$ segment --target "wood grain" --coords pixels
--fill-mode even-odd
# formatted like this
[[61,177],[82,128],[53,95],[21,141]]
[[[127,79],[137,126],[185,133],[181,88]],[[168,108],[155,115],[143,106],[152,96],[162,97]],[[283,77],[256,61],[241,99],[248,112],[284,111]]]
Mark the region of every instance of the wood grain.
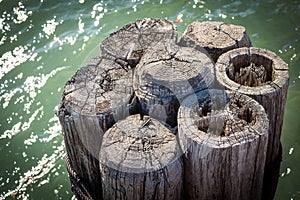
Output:
[[134,76],[134,84],[133,84],[136,95],[140,99],[141,111],[142,113],[164,121],[173,126],[177,126],[177,114],[179,106],[183,98],[198,91],[206,89],[211,87],[214,81],[214,65],[210,58],[205,54],[195,49],[187,47],[180,47],[172,43],[168,46],[158,45],[153,47],[147,51],[136,68]]
[[86,66],[79,69],[73,77],[69,80],[65,86],[61,104],[60,105],[58,115],[63,130],[67,153],[69,158],[70,165],[83,182],[91,191],[91,195],[96,199],[102,198],[101,188],[100,170],[99,172],[98,155],[100,150],[102,138],[105,131],[113,125],[117,121],[136,111],[135,101],[132,83],[132,69],[126,65],[122,66],[117,62],[100,57],[91,60]]
[[246,95],[218,90],[208,90],[200,92],[185,99],[180,107],[178,115],[178,135],[180,143],[184,153],[185,175],[185,189],[186,199],[260,199],[261,197],[265,164],[269,124],[266,113],[261,105]]
[[194,22],[189,25],[186,29],[179,42],[179,44],[184,46],[188,46],[200,49],[205,49],[215,62],[217,62],[218,57],[222,54],[232,49],[243,47],[248,47],[252,46],[251,40],[246,32],[246,28],[242,26],[224,23],[225,22],[216,22],[206,21],[204,22]]
[[[258,101],[265,109],[269,119],[269,135],[267,152],[266,171],[268,172],[272,172],[272,166],[279,161],[277,161],[279,155],[281,131],[283,123],[284,111],[287,95],[289,80],[288,65],[279,57],[274,53],[264,49],[251,47],[249,48],[241,48],[232,50],[220,56],[216,65],[216,75],[218,83],[228,89],[248,95]],[[261,81],[254,85],[242,84],[242,82],[238,82],[241,78],[236,79],[234,76],[240,77],[241,76],[240,72],[246,69],[244,68],[252,63],[257,66],[263,66],[266,77],[264,81]],[[267,174],[267,177],[274,177],[272,178],[265,178],[264,196],[269,196],[269,190],[276,191],[273,189],[266,189],[273,183],[278,181],[278,174]],[[274,193],[268,198],[269,199],[273,199]],[[235,70],[235,75],[232,74]]]
[[183,171],[181,157],[181,152],[174,133],[171,127],[155,119],[146,116],[142,121],[139,115],[132,115],[118,122],[111,128],[107,131],[103,139],[103,142],[99,157],[100,167],[102,178],[103,197],[107,200],[116,199],[182,199],[182,189]]
[[132,23],[126,25],[117,31],[110,34],[105,40],[100,43],[101,54],[106,57],[112,57],[113,59],[122,60],[128,62],[132,67],[136,66],[146,49],[158,43],[164,43],[168,44],[170,40],[171,41],[177,41],[177,32],[174,25],[170,22],[166,20],[157,19],[151,18],[145,18],[136,21]]

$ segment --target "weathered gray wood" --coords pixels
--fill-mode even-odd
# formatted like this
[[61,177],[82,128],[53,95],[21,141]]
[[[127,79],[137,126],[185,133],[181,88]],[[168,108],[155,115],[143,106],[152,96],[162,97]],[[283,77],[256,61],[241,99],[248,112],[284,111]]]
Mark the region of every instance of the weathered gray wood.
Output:
[[146,116],[141,120],[139,115],[132,115],[118,122],[105,133],[101,149],[99,156],[99,160],[102,179],[103,196],[105,200],[118,199],[139,199],[144,200],[149,199],[182,199],[182,189],[183,171],[181,157],[181,152],[173,130],[168,125],[150,117]]
[[229,24],[222,22],[216,22],[207,21],[203,22],[194,22],[189,25],[182,36],[179,43],[180,45],[194,47],[200,49],[204,48],[216,63],[219,56],[224,53],[232,49],[243,47],[248,47],[252,46],[251,41],[248,35],[247,35],[245,27],[237,25]]
[[[257,100],[265,109],[270,122],[270,130],[268,142],[266,171],[271,173],[272,167],[276,161],[280,147],[280,140],[284,114],[284,110],[285,106],[289,81],[288,65],[274,53],[264,49],[251,47],[252,48],[241,48],[230,51],[220,56],[216,65],[216,77],[219,84],[231,90],[245,94]],[[269,196],[269,185],[276,180],[272,180],[272,177],[278,179],[278,174],[271,175],[267,174],[264,186],[265,196]],[[263,79],[255,72],[259,72],[264,74]],[[274,193],[268,198],[272,200]],[[247,81],[242,81],[244,75]],[[253,80],[248,76],[254,75]],[[270,189],[271,190],[275,191],[274,189]]]
[[113,61],[99,57],[91,60],[85,67],[80,68],[65,86],[62,101],[58,114],[63,130],[67,153],[69,158],[70,165],[83,182],[90,190],[93,198],[98,199],[102,199],[101,188],[101,182],[99,168],[98,157],[101,143],[104,132],[120,119],[124,118],[130,114],[135,112],[135,108],[134,94],[132,84],[132,70]]
[[141,109],[141,113],[149,115],[153,117],[164,121],[168,123],[172,126],[176,126],[177,122],[177,114],[180,103],[183,98],[198,91],[206,89],[210,87],[214,81],[214,64],[207,55],[195,49],[187,47],[180,47],[170,42],[169,46],[158,44],[147,51],[136,68],[134,76],[134,86],[135,92],[140,101]]
[[218,90],[206,90],[190,96],[184,100],[179,110],[178,117],[178,135],[180,143],[184,153],[185,175],[185,189],[186,199],[260,199],[261,197],[265,164],[269,123],[264,108],[251,98],[237,93],[228,92],[228,97],[224,91]]
[[123,60],[129,63],[133,67],[138,63],[145,50],[155,44],[160,43],[164,43],[168,44],[170,40],[176,42],[177,38],[177,32],[174,26],[170,21],[166,20],[157,19],[151,18],[145,18],[136,21],[130,24],[126,25],[119,30],[111,34],[100,44],[100,48],[103,56],[110,57],[117,59]]
[[77,174],[73,169],[70,164],[70,161],[67,154],[66,156],[66,166],[69,177],[71,184],[71,189],[73,193],[74,193],[77,198],[77,199],[84,200],[92,200],[93,198],[90,193],[90,189],[86,187],[86,185]]
[[[103,56],[93,59],[84,67],[79,69],[66,85],[58,114],[63,130],[67,153],[67,166],[73,190],[78,199],[119,199],[272,199],[276,188],[280,163],[280,134],[289,76],[287,65],[273,53],[257,48],[241,48],[235,51],[230,49],[246,46],[251,47],[251,42],[244,27],[218,22],[195,22],[189,26],[178,44],[176,44],[177,33],[172,23],[166,20],[145,18],[127,25],[109,36],[100,45]],[[218,85],[235,91],[224,98],[224,91],[206,89],[213,88],[215,73],[214,63],[221,54],[216,66]],[[264,106],[270,119],[270,124],[262,107],[256,101],[238,92],[254,97]],[[175,127],[178,123],[180,145],[176,143]],[[184,153],[184,173],[181,158],[181,147]],[[177,115],[180,104],[179,117]]]

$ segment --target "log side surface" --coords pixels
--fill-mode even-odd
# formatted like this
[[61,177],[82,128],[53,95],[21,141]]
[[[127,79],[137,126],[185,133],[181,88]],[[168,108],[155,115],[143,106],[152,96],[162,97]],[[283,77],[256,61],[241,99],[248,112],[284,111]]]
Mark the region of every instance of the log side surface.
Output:
[[289,82],[289,76],[287,64],[275,54],[265,49],[250,47],[252,48],[242,48],[233,50],[221,56],[216,65],[216,76],[219,83],[226,88],[248,95],[258,101],[265,109],[270,122],[270,134],[268,148],[268,162],[272,162],[277,156],[280,144],[281,131],[283,122],[284,110]]
[[194,47],[200,49],[204,48],[216,63],[219,56],[224,53],[232,49],[243,47],[248,47],[252,46],[251,40],[246,32],[245,27],[237,25],[229,24],[222,22],[215,22],[208,21],[204,22],[194,22],[189,25],[186,29],[179,42],[180,45]]
[[150,117],[146,116],[141,120],[139,115],[132,115],[118,122],[111,128],[106,133],[103,139],[102,147],[99,156],[100,167],[102,178],[103,197],[108,200],[115,199],[182,199],[182,189],[183,171],[181,157],[181,153],[174,134],[174,130],[168,125]]
[[[270,122],[267,156],[266,171],[272,173],[272,169],[273,165],[276,165],[279,156],[281,131],[283,123],[284,111],[287,95],[289,80],[288,65],[279,57],[274,53],[264,49],[251,47],[249,48],[241,48],[230,51],[222,55],[218,60],[216,67],[216,75],[218,83],[228,89],[248,95],[258,101],[265,109]],[[268,186],[277,181],[279,176],[278,174],[266,174],[264,190],[267,193],[263,196],[269,196],[270,190],[276,191]],[[274,193],[273,195],[267,199],[273,199]]]
[[[92,59],[83,67],[77,70],[76,74],[66,83],[58,113],[63,132],[67,155],[66,162],[72,189],[77,199],[235,199],[272,199],[277,185],[281,154],[280,138],[289,79],[287,64],[270,51],[253,47],[244,27],[220,22],[194,22],[189,25],[178,43],[176,28],[170,21],[158,19],[145,18],[126,25],[119,30],[111,34],[100,44],[101,56]],[[217,85],[232,91],[210,89]]]
[[212,89],[200,92],[185,99],[180,107],[178,115],[178,136],[181,147],[184,153],[185,175],[184,184],[186,199],[261,199],[267,144],[269,123],[264,108],[248,96],[230,92],[227,95],[224,91]]
[[91,60],[86,66],[79,69],[76,73],[67,83],[65,87],[61,104],[59,108],[58,116],[64,133],[64,139],[70,166],[81,180],[91,191],[91,195],[96,199],[102,198],[101,189],[97,188],[101,185],[98,158],[101,143],[104,132],[120,119],[124,118],[134,111],[134,94],[132,86],[132,70],[125,65],[123,66],[113,61],[99,57]]

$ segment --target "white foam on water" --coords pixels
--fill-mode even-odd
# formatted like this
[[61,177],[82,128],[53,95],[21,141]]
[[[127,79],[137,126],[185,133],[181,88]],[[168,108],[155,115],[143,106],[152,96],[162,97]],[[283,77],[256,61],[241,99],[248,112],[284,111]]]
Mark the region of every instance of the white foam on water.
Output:
[[292,62],[297,56],[297,54],[295,52],[290,59]]
[[291,173],[291,169],[289,168],[287,168],[287,170],[286,174],[290,174]]
[[227,17],[227,15],[220,13],[219,16],[220,17],[224,19],[228,18]]
[[13,136],[20,132],[20,129],[22,124],[21,122],[17,122],[17,123],[13,125],[13,127],[9,130],[4,131],[4,132],[0,137],[0,139],[4,139],[6,138],[11,139],[12,137]]
[[21,93],[23,90],[20,88],[16,88],[7,93],[2,94],[0,97],[0,102],[3,98],[4,102],[2,105],[3,109],[4,109],[9,105],[11,98],[17,94],[17,93]]
[[24,142],[25,145],[29,146],[33,144],[37,141],[38,137],[35,133],[32,132],[29,138],[25,139]]
[[10,31],[10,25],[9,24],[5,22],[5,18],[0,18],[0,29],[1,33],[5,33],[6,31]]
[[77,36],[66,36],[64,41],[65,41],[71,45],[71,46],[74,45],[77,40]]
[[135,5],[131,8],[133,8],[133,12],[136,12],[137,10],[137,5]]
[[3,35],[0,41],[0,46],[4,44],[7,38],[5,35]]
[[61,127],[57,116],[52,117],[49,121],[49,123],[51,122],[55,122],[52,126],[47,129],[49,130],[44,131],[44,135],[45,137],[39,139],[40,143],[41,142],[47,143],[51,141],[55,138],[61,135]]

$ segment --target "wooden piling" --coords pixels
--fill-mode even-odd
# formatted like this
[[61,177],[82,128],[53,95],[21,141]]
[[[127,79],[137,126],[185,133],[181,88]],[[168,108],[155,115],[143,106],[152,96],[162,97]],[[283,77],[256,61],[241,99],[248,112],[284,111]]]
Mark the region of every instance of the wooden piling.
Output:
[[[74,195],[79,199],[271,199],[276,191],[281,156],[280,137],[289,78],[287,65],[280,58],[270,51],[253,47],[244,27],[218,22],[195,22],[188,26],[179,43],[176,43],[177,33],[173,24],[166,20],[145,18],[126,25],[106,38],[100,45],[102,56],[93,59],[84,67],[80,68],[65,86],[61,103],[57,114],[62,126],[67,153],[66,163]],[[217,85],[229,91],[211,89]]]
[[[251,47],[249,48],[241,48],[232,50],[220,56],[216,65],[216,75],[218,83],[228,89],[248,95],[258,101],[265,109],[269,119],[269,135],[267,152],[266,171],[271,173],[273,167],[277,161],[279,154],[281,133],[283,122],[284,112],[289,82],[288,65],[274,53],[264,49]],[[274,195],[276,189],[268,187],[273,183],[278,181],[278,174],[266,174],[264,186],[264,199],[273,199]]]
[[222,54],[232,49],[243,47],[251,47],[252,45],[250,38],[246,32],[246,28],[242,26],[224,23],[225,22],[218,22],[206,21],[204,22],[194,22],[189,25],[183,34],[179,42],[180,45],[185,46],[194,47],[198,49],[205,49],[215,62],[217,62],[218,57]]
[[142,113],[164,121],[173,126],[177,126],[177,114],[179,106],[183,98],[198,91],[210,88],[214,80],[214,65],[210,58],[204,53],[192,48],[186,47],[180,47],[172,43],[167,46],[159,44],[149,49],[142,58],[136,68],[134,76],[134,84],[133,84],[136,95],[139,99]]
[[80,180],[90,191],[91,195],[94,199],[102,199],[100,173],[99,169],[98,156],[103,135],[107,129],[111,127],[118,120],[124,118],[136,110],[135,105],[134,94],[132,86],[132,70],[125,65],[123,66],[114,61],[99,57],[91,60],[86,66],[79,69],[76,73],[67,83],[64,89],[62,101],[59,108],[58,115],[64,134],[64,139],[69,160],[69,167],[76,173]]
[[155,199],[182,199],[182,190],[183,170],[181,158],[181,152],[172,128],[168,125],[155,119],[145,116],[142,120],[139,115],[132,115],[118,122],[105,133],[101,149],[99,156],[100,168],[102,178],[103,200],[120,199],[142,199],[146,200]]
[[101,54],[106,57],[112,58],[118,60],[122,60],[129,63],[134,68],[144,53],[146,49],[158,43],[163,43],[167,44],[171,41],[175,42],[177,39],[177,32],[174,25],[170,21],[166,20],[150,18],[145,18],[136,21],[132,23],[126,25],[117,31],[110,34],[105,40],[101,42],[100,46]]
[[257,102],[249,97],[236,93],[217,90],[204,90],[185,99],[180,107],[178,115],[178,135],[180,143],[184,153],[185,177],[184,181],[186,199],[261,199],[268,135],[268,121],[267,116],[262,106]]

